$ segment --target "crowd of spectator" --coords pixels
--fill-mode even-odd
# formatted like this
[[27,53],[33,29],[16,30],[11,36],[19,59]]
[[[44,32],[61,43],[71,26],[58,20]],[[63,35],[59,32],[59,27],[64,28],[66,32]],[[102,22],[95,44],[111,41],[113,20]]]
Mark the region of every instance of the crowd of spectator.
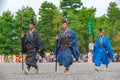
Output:
[[[25,61],[26,58],[26,54],[23,54],[23,57],[22,57],[22,54],[13,54],[12,56],[10,53],[9,55],[0,54],[0,63],[21,63],[22,62],[22,60]],[[49,62],[55,62],[56,61],[56,57],[55,58],[53,54],[50,54],[50,55],[45,55],[44,57],[42,57],[38,54],[36,55],[36,59],[38,61],[38,63],[49,63]],[[89,62],[89,63],[92,63],[92,54],[91,53],[88,53],[88,54],[81,54],[81,55],[79,59],[77,62],[80,62],[81,63],[81,62]],[[119,54],[115,54],[115,61],[114,62],[120,62],[120,55]],[[76,62],[76,60],[73,58],[74,62]],[[23,59],[22,58],[23,58]]]

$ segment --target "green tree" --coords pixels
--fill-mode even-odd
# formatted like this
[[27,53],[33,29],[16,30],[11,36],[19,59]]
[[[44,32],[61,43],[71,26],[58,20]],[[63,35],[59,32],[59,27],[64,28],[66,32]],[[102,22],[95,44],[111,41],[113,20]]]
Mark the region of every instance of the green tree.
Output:
[[108,16],[107,23],[109,25],[109,29],[108,27],[109,30],[106,31],[108,31],[108,35],[111,40],[111,41],[113,45],[113,39],[116,33],[115,29],[114,29],[117,21],[120,20],[120,14],[119,16],[120,12],[120,9],[118,8],[116,3],[115,2],[111,2],[109,5],[107,12],[107,18]]
[[12,45],[14,44],[12,41],[12,36],[13,32],[12,28],[14,27],[13,22],[14,22],[13,17],[13,13],[12,15],[10,11],[5,11],[7,12],[3,12],[2,16],[0,18],[0,25],[1,23],[0,28],[0,33],[1,31],[0,36],[0,45],[1,43],[0,48],[0,53],[1,53],[4,54],[2,53],[6,54],[10,53],[12,49]]
[[117,35],[120,30],[120,20],[117,20],[114,26],[113,31],[114,33],[113,34],[114,36]]
[[111,2],[109,5],[107,12],[108,20],[110,26],[114,26],[114,25],[116,21],[116,20],[120,20],[120,16],[119,13],[120,15],[120,10],[117,6],[116,2]]
[[69,10],[75,13],[79,10],[80,10],[81,6],[82,8],[83,2],[82,4],[81,0],[61,0],[60,3],[60,7],[63,11],[64,16],[67,16],[69,14],[67,13]]
[[120,32],[118,32],[118,34],[114,37],[114,41],[115,45],[113,48],[115,51],[116,52],[120,52]]
[[[89,35],[88,33],[88,29],[87,20],[88,18],[92,18],[94,22],[95,20],[95,15],[96,9],[92,7],[90,8],[83,7],[78,13],[77,16],[79,23],[81,23],[81,25],[79,29],[79,36],[81,34],[80,42],[82,42],[80,44],[84,50],[86,54],[88,50],[88,46],[89,42],[92,42],[93,40],[92,35]],[[94,29],[96,27],[95,25]],[[74,26],[74,28],[75,28],[75,27]],[[82,51],[82,50],[81,49],[81,51]]]
[[109,34],[108,36],[110,28],[108,23],[108,19],[106,15],[101,15],[103,16],[97,17],[95,19],[95,28],[96,26],[95,31],[95,36],[98,37],[98,35],[99,29],[103,29],[105,32],[105,36],[106,34],[109,38]]
[[45,45],[46,51],[51,51],[49,52],[53,51],[54,47],[56,32],[53,30],[57,30],[54,28],[60,25],[58,25],[59,21],[59,18],[57,18],[61,16],[59,15],[57,7],[52,3],[50,3],[46,1],[43,3],[42,4],[39,10],[39,12],[40,18],[38,22],[39,28],[37,28],[41,30],[39,30],[40,32],[41,37],[43,40]]

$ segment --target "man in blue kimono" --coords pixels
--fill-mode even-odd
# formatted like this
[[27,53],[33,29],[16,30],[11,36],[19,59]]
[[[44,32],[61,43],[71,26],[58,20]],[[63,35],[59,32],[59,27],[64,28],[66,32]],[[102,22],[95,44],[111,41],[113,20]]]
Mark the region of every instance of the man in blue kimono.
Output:
[[68,28],[68,23],[66,19],[63,19],[62,22],[62,29],[63,29],[56,38],[56,45],[54,54],[58,56],[58,61],[60,66],[64,66],[65,67],[64,74],[68,75],[69,73],[69,68],[72,63],[73,63],[73,58],[72,57],[73,55],[76,59],[77,60],[78,60],[80,55],[77,42],[78,42],[78,40],[74,31]]
[[99,34],[100,36],[96,41],[93,53],[93,59],[95,63],[96,68],[94,69],[97,71],[101,70],[100,69],[100,67],[101,63],[105,65],[106,65],[106,70],[110,70],[108,68],[108,66],[110,62],[111,59],[113,62],[114,58],[114,55],[111,44],[110,43],[109,39],[105,36],[104,35],[104,31],[101,29],[99,29]]

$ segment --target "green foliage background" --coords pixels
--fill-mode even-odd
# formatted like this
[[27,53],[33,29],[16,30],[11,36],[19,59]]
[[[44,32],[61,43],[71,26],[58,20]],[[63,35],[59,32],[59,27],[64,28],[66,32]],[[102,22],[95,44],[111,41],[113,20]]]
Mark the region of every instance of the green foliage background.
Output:
[[[40,34],[40,36],[44,42],[45,46],[46,52],[53,52],[55,43],[55,37],[61,29],[61,19],[65,17],[68,19],[69,23],[69,27],[75,31],[79,40],[78,45],[79,43],[80,51],[83,54],[88,52],[88,44],[93,41],[92,35],[89,35],[88,32],[87,20],[88,18],[92,18],[94,22],[94,30],[95,40],[98,36],[98,29],[101,28],[105,30],[105,36],[106,34],[109,38],[113,46],[114,51],[119,53],[120,51],[120,47],[119,49],[120,44],[117,43],[120,43],[119,34],[120,36],[120,9],[115,2],[111,2],[107,10],[107,13],[99,17],[95,17],[96,8],[92,7],[90,8],[84,7],[84,5],[82,2],[82,0],[61,0],[60,3],[60,7],[58,8],[52,3],[46,1],[43,3],[42,4],[39,9],[39,14],[37,17],[32,7],[26,7],[24,13],[24,17],[25,31],[29,29],[28,25],[31,18],[33,18],[34,19],[36,23],[36,27],[38,30]],[[0,54],[12,54],[17,53],[21,51],[21,43],[22,17],[22,9],[20,9],[15,13],[17,14],[12,14],[9,10],[2,13],[2,14],[0,17]]]

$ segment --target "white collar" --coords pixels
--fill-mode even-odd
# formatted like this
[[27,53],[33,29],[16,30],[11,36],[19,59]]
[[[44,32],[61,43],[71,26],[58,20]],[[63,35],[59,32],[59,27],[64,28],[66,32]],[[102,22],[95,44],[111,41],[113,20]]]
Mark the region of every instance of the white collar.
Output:
[[100,37],[100,41],[102,41],[104,36],[105,35],[101,36]]
[[29,34],[31,34],[35,29],[34,28],[31,30],[29,30]]
[[101,36],[99,37],[101,38],[105,37],[103,36],[105,35]]
[[68,27],[65,31],[64,29],[64,32],[68,31],[69,29]]

